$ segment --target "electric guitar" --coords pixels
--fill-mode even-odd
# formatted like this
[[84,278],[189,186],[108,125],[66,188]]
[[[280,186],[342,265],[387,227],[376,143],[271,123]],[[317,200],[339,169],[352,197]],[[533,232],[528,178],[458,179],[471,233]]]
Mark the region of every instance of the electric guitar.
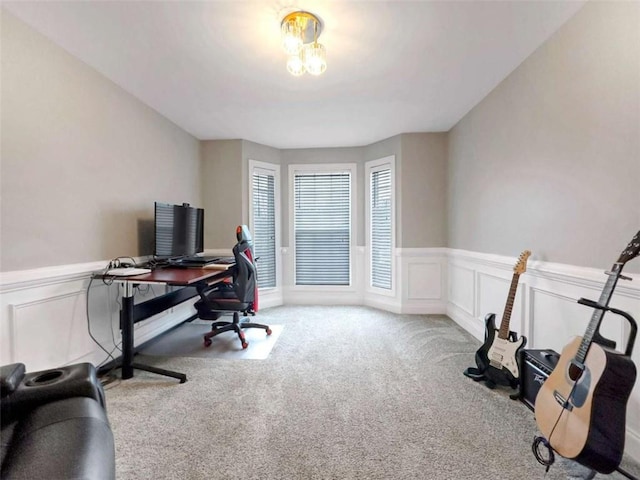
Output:
[[508,385],[515,389],[519,383],[519,351],[526,345],[526,337],[522,336],[518,339],[516,333],[508,329],[516,292],[520,275],[526,271],[526,264],[531,252],[525,249],[521,254],[518,261],[514,267],[514,272],[499,331],[495,327],[495,314],[488,314],[485,319],[485,342],[476,353],[475,357],[478,368],[486,380],[497,384]]
[[[595,309],[584,336],[575,338],[564,347],[557,365],[540,389],[535,402],[536,422],[540,431],[554,450],[563,457],[571,459],[601,473],[609,473],[616,469],[621,461],[624,449],[626,405],[636,378],[636,368],[630,356],[635,336],[635,323],[629,315],[614,309],[609,309],[608,305],[619,278],[628,279],[620,274],[624,264],[640,254],[640,230],[613,266],[597,304],[583,299],[578,302],[591,306]],[[594,342],[600,338],[599,327],[604,314],[607,309],[631,319],[633,334],[626,355]]]

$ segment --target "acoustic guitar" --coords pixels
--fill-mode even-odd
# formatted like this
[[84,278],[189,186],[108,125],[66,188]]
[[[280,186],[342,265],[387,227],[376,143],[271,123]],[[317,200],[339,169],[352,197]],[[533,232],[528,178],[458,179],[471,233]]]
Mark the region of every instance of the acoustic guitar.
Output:
[[601,473],[610,473],[618,467],[624,451],[626,405],[636,379],[636,369],[628,351],[626,355],[594,342],[599,338],[599,327],[619,278],[623,278],[621,272],[625,263],[640,255],[640,232],[638,232],[613,266],[597,304],[592,304],[595,309],[584,336],[575,338],[564,347],[557,365],[540,389],[535,402],[535,417],[539,429],[553,449],[562,456],[577,462]]
[[495,328],[495,314],[488,314],[485,319],[485,342],[475,354],[476,363],[485,380],[502,385],[508,385],[515,389],[519,383],[519,367],[520,351],[526,344],[527,339],[522,335],[519,339],[516,333],[509,329],[510,320],[520,275],[526,271],[526,265],[531,252],[525,249],[521,254],[515,266],[510,288],[499,330]]

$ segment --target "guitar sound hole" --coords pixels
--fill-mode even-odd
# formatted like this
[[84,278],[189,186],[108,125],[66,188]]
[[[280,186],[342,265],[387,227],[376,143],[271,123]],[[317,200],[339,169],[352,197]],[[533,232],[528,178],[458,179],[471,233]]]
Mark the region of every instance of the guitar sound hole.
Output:
[[571,380],[575,382],[579,379],[583,372],[584,368],[580,365],[578,365],[573,362],[571,362],[570,366],[569,364],[568,374]]

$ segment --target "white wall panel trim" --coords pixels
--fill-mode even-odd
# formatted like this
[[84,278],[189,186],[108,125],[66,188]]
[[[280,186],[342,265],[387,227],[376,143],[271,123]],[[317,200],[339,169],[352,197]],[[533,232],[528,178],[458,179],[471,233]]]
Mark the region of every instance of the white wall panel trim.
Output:
[[485,326],[483,321],[470,315],[464,310],[449,302],[446,307],[446,315],[459,325],[461,327],[476,338],[477,340],[482,341],[484,337]]
[[[92,345],[86,332],[86,315],[84,305],[86,301],[86,290],[77,290],[65,293],[12,304],[9,305],[10,317],[9,329],[10,337],[9,357],[12,363],[20,361],[32,366],[34,362],[42,361],[48,346],[56,346],[59,351],[51,353],[50,357],[60,359],[64,362],[82,357],[91,351]],[[52,314],[51,309],[58,313],[65,313],[62,315]],[[73,308],[67,308],[67,303],[73,303]],[[76,331],[79,327],[83,326],[84,330]],[[36,365],[37,370],[41,368]]]
[[423,258],[428,257],[440,257],[444,258],[448,255],[449,249],[445,248],[395,248],[395,255],[405,258],[414,257],[419,257]]
[[[467,266],[461,265],[454,263],[449,263],[449,270],[448,274],[449,282],[449,291],[448,302],[471,317],[475,317],[475,309],[477,293],[477,280],[475,270]],[[469,292],[460,291],[459,286],[459,276],[455,271],[465,273],[470,281],[470,285],[467,285]],[[467,294],[465,299],[465,292]]]
[[[526,275],[560,281],[564,283],[580,286],[595,288],[602,288],[607,278],[603,270],[591,268],[533,260],[529,259],[527,266]],[[477,265],[482,265],[502,269],[512,270],[518,259],[517,257],[512,257],[453,249],[448,249],[448,256],[450,263],[454,260],[470,261]],[[627,294],[635,297],[640,289],[640,274],[623,273],[634,280],[630,282],[621,279],[615,290],[616,294]]]
[[639,430],[627,426],[626,436],[625,451],[624,453],[631,458],[635,459],[636,461],[640,460],[640,435]]
[[34,288],[42,286],[63,283],[75,280],[88,279],[92,273],[103,271],[110,260],[105,261],[47,267],[35,269],[6,272],[0,272],[0,294],[6,293],[17,290]]

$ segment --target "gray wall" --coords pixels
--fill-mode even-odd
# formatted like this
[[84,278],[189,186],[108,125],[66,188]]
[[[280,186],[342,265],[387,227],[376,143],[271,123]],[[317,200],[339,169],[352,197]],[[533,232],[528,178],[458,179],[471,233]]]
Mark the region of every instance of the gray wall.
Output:
[[256,160],[280,165],[281,153],[279,149],[244,140],[211,140],[202,142],[202,155],[201,178],[203,189],[203,206],[205,210],[205,247],[209,249],[231,249],[235,243],[235,229],[240,224],[248,224],[249,220],[248,189],[249,181],[248,160]]
[[[640,2],[590,2],[454,127],[449,137],[448,219],[449,247],[515,256],[525,249],[531,249],[535,259],[598,268],[609,268],[640,225]],[[640,271],[638,260],[628,264],[628,271]]]
[[121,256],[153,253],[153,201],[200,203],[199,161],[199,142],[194,138],[93,70],[3,10],[1,17],[1,123],[1,245],[0,270],[5,271],[105,260]]
[[369,161],[394,155],[396,163],[396,246],[402,248],[447,247],[446,208],[447,147],[447,133],[404,133],[364,147],[364,160]]
[[[358,179],[356,245],[364,245],[364,161],[396,155],[398,247],[449,247],[516,256],[525,248],[532,248],[537,259],[606,269],[640,225],[640,20],[639,3],[589,3],[454,127],[449,134],[416,133],[398,135],[365,147],[281,150],[243,140],[200,142],[7,13],[2,14],[2,60],[1,271],[7,271],[108,259],[120,255],[149,254],[153,245],[149,230],[154,200],[201,205],[207,210],[205,248],[229,248],[236,224],[248,221],[248,159],[282,164],[282,246],[288,245],[288,165],[296,163],[357,163]],[[640,271],[633,261],[627,268]]]
[[356,178],[357,183],[355,245],[364,245],[365,205],[364,199],[365,189],[364,162],[392,155],[396,156],[397,210],[397,231],[396,246],[401,247],[446,247],[446,181],[447,135],[443,133],[412,133],[395,136],[365,147],[294,149],[282,150],[244,140],[219,140],[202,142],[202,170],[204,207],[206,211],[205,244],[208,248],[227,248],[230,242],[229,235],[240,221],[248,223],[249,206],[244,203],[248,197],[248,160],[255,160],[281,165],[281,172],[282,243],[284,247],[289,246],[289,196],[288,171],[289,165],[300,164],[355,163],[357,167]]
[[235,243],[235,230],[238,224],[246,221],[243,212],[243,192],[246,188],[243,173],[242,150],[242,140],[222,140],[218,141],[202,141],[202,171],[201,180],[203,187],[203,206],[205,210],[205,248],[217,249],[222,248],[232,248]]
[[406,248],[447,247],[446,228],[446,194],[447,172],[447,133],[412,133],[401,135],[401,155],[396,174],[400,194],[399,209],[400,227],[397,232],[397,245]]
[[282,153],[280,149],[245,140],[243,140],[242,149],[243,160],[248,166],[248,160],[255,160],[278,165],[281,164],[282,158]]

